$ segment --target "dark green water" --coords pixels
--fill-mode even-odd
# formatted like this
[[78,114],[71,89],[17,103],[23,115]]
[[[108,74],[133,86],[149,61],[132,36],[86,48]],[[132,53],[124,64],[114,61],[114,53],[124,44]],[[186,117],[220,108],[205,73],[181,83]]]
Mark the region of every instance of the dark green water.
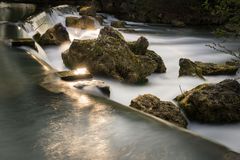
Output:
[[[211,160],[215,159],[219,160],[237,156],[226,148],[170,126],[134,111],[114,102],[101,98],[94,97],[75,91],[68,90],[68,94],[54,94],[40,87],[39,84],[44,78],[47,73],[41,65],[40,65],[22,50],[8,47],[2,42],[10,38],[25,36],[18,28],[12,25],[1,24],[0,27],[0,85],[0,159],[6,160],[53,159],[108,160],[117,159],[126,160],[131,159],[142,160]],[[11,15],[22,15],[25,9],[21,10],[22,6],[16,12],[12,10]],[[5,20],[11,21],[10,18]]]

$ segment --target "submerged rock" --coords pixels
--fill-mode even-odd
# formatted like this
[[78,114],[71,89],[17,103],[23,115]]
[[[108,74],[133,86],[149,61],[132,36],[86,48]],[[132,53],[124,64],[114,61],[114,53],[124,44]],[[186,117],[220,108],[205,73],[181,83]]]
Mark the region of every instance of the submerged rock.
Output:
[[69,27],[77,28],[82,29],[94,30],[96,28],[95,23],[95,19],[93,17],[89,16],[82,16],[81,18],[70,16],[71,17],[66,17],[66,26]]
[[188,118],[192,120],[198,121],[204,123],[220,123],[220,124],[224,123],[239,122],[240,120],[240,84],[235,80],[225,80],[216,84],[202,84],[191,90],[186,92],[179,96],[174,99],[179,103],[180,107],[184,110]]
[[157,63],[157,67],[155,71],[157,73],[164,73],[166,72],[166,68],[164,63],[161,57],[162,56],[160,56],[156,53],[154,51],[150,50],[147,49],[149,45],[149,44],[148,40],[144,37],[140,37],[137,41],[132,42],[128,42],[128,44],[131,50],[134,54],[139,55],[145,56],[151,59]]
[[130,106],[137,109],[153,115],[157,117],[161,118],[174,124],[180,127],[186,128],[187,126],[187,121],[180,109],[179,107],[175,106],[172,102],[162,101],[157,97],[150,94],[146,94],[144,95],[138,96],[138,97],[132,100]]
[[126,22],[124,21],[112,21],[111,24],[112,27],[119,28],[125,28]]
[[110,96],[110,87],[106,84],[105,83],[105,82],[97,80],[93,80],[89,81],[81,81],[79,82],[75,85],[73,86],[79,89],[84,89],[86,87],[92,87],[96,88],[101,91],[104,95],[109,96]]
[[69,42],[70,41],[68,32],[67,31],[65,27],[60,23],[58,24],[57,24],[53,27],[49,29],[39,38],[38,43],[41,45],[59,45],[65,42]]
[[208,63],[198,62],[200,61],[193,62],[190,60],[181,58],[179,62],[180,68],[179,72],[179,76],[197,76],[203,78],[203,75],[234,75],[238,71],[239,67],[238,65],[220,64]]
[[93,40],[74,40],[69,50],[68,50],[62,54],[63,61],[65,65],[69,68],[73,69],[82,66],[86,66],[92,74],[97,74],[104,75],[121,81],[125,81],[131,83],[136,83],[140,82],[145,81],[147,76],[148,76],[155,71],[157,67],[157,63],[150,58],[146,56],[139,55],[135,55],[130,49],[122,34],[110,27],[106,27],[101,30],[99,35],[97,39]]
[[95,17],[96,15],[96,10],[94,6],[83,6],[85,7],[81,7],[79,10],[79,13],[80,15],[91,16]]

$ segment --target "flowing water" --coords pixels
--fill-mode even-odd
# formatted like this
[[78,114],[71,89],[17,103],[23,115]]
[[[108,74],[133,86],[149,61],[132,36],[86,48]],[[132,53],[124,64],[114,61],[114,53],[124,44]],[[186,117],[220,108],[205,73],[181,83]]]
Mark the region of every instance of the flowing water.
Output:
[[[164,121],[152,118],[127,107],[106,99],[82,93],[69,84],[53,78],[53,85],[50,80],[49,88],[55,85],[55,89],[59,89],[65,93],[51,93],[38,85],[48,78],[49,72],[45,65],[40,65],[33,58],[34,56],[56,69],[66,69],[60,60],[60,53],[70,45],[66,44],[58,48],[56,47],[45,48],[37,53],[30,49],[27,50],[30,55],[21,49],[10,48],[6,43],[13,38],[31,36],[34,32],[34,25],[42,24],[40,28],[35,29],[42,33],[49,27],[58,22],[63,22],[65,16],[71,14],[78,16],[74,10],[64,7],[55,9],[51,12],[34,18],[32,25],[12,22],[9,13],[15,18],[21,18],[26,8],[24,6],[19,6],[17,11],[6,12],[6,17],[0,25],[0,102],[0,159],[81,159],[85,160],[94,159],[151,159],[172,160],[176,159],[193,160],[224,159],[235,155],[228,149],[170,125]],[[133,97],[143,93],[152,93],[166,100],[170,100],[179,93],[178,84],[184,89],[188,89],[203,81],[192,78],[177,78],[177,58],[183,56],[192,57],[198,60],[214,60],[218,62],[231,58],[224,55],[209,55],[209,50],[201,46],[213,39],[205,37],[197,36],[203,34],[190,29],[182,30],[170,29],[160,26],[149,26],[131,23],[130,27],[140,31],[133,34],[124,34],[127,40],[132,40],[141,35],[146,36],[151,43],[150,47],[161,54],[168,68],[168,73],[160,75],[154,75],[149,78],[149,84],[145,86],[132,86],[109,80],[105,81],[111,85],[111,99],[127,105]],[[220,132],[225,131],[225,136],[222,143],[239,152],[239,147],[237,143],[239,129],[238,125],[220,127]],[[68,29],[72,38],[93,38],[97,36],[99,29],[94,31],[83,31]],[[211,138],[208,132],[218,126],[204,126],[191,123],[190,128]],[[218,81],[227,77],[209,77],[208,81]],[[230,43],[233,47],[238,44]]]

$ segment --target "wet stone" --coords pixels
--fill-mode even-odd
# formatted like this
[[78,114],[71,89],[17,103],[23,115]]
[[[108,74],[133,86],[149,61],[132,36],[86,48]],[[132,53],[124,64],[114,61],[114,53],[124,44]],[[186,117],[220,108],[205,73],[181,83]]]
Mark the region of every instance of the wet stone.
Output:
[[73,86],[75,87],[82,90],[86,87],[92,87],[96,88],[100,91],[105,95],[109,97],[110,95],[110,88],[105,82],[98,80],[89,80],[87,81],[81,81],[79,82],[75,85]]

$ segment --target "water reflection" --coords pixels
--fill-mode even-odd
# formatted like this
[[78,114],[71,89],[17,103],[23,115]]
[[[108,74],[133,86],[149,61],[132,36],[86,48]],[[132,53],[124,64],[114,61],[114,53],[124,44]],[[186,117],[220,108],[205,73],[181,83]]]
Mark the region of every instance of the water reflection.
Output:
[[[86,95],[78,95],[80,94],[74,93],[70,95],[72,99],[73,98],[72,102],[73,108],[69,108],[62,116],[56,118],[48,123],[48,130],[44,130],[41,134],[43,136],[39,141],[40,147],[43,148],[46,156],[51,159],[77,159],[81,156],[81,159],[103,159],[101,160],[111,159],[109,153],[110,148],[106,132],[104,129],[111,121],[111,109],[105,105],[99,104],[95,104],[93,99]],[[63,108],[57,108],[57,110],[61,110]]]

